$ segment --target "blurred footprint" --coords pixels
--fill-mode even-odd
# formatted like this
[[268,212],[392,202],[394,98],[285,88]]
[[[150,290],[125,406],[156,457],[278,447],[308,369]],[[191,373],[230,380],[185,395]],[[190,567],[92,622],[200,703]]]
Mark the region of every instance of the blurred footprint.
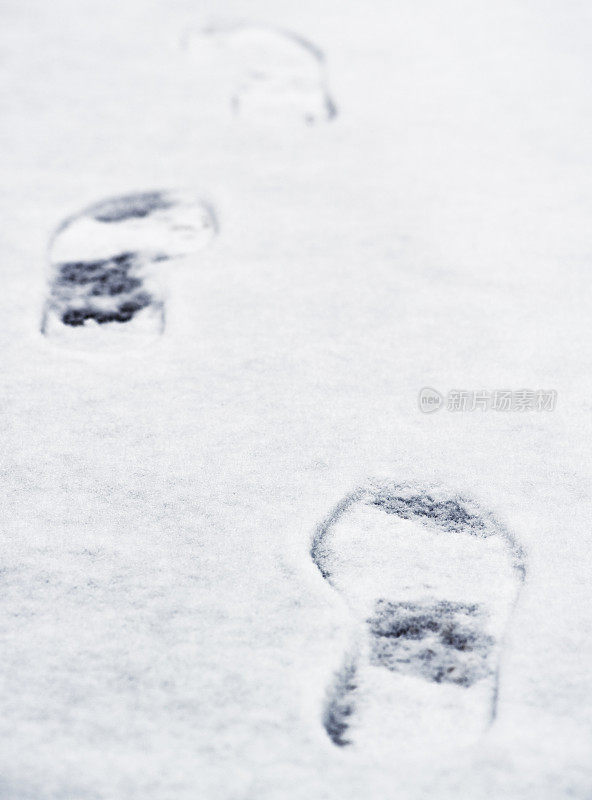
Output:
[[50,271],[48,292],[42,317],[41,332],[50,339],[89,349],[143,343],[163,333],[165,325],[164,281],[165,262],[192,254],[206,245],[216,233],[216,222],[212,210],[192,192],[150,191],[106,199],[65,220],[52,237],[49,248]]
[[232,25],[207,28],[189,37],[188,46],[196,58],[204,59],[204,68],[210,58],[219,65],[216,73],[226,75],[231,107],[235,113],[269,120],[301,122],[311,125],[332,120],[337,114],[336,106],[328,91],[324,53],[313,44],[293,33],[272,28],[247,25]]
[[455,747],[473,742],[495,718],[501,656],[505,627],[525,574],[524,553],[509,534],[493,517],[465,498],[454,496],[439,488],[389,483],[372,485],[345,498],[316,532],[310,554],[324,578],[344,597],[357,623],[357,638],[328,689],[322,720],[328,735],[335,745],[365,744],[387,755],[393,747],[423,750],[428,747]]

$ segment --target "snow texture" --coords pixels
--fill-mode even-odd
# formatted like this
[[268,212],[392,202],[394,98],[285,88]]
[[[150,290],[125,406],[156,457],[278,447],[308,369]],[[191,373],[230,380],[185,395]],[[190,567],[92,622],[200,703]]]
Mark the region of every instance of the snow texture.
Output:
[[[0,582],[0,797],[4,800],[459,800],[589,800],[592,790],[591,410],[590,284],[592,11],[584,0],[372,0],[363,4],[342,0],[222,0],[5,0],[0,11],[0,149],[3,288],[0,315],[2,437]],[[418,392],[428,386],[438,390],[557,390],[557,409],[551,413],[418,411]]]

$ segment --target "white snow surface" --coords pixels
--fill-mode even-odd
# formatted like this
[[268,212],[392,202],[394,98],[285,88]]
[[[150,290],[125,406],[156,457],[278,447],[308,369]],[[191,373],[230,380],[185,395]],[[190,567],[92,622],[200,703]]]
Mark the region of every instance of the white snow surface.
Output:
[[[582,0],[368,0],[298,0],[144,0],[4,0],[0,30],[2,288],[0,323],[2,362],[2,527],[0,569],[0,797],[4,800],[391,800],[524,800],[589,799],[592,789],[591,410],[590,283],[592,7]],[[335,505],[374,474],[420,485],[438,482],[488,508],[525,549],[527,578],[505,638],[497,720],[460,755],[419,742],[375,759],[370,748],[336,748],[327,738],[320,720],[327,682],[351,639],[352,621],[346,602],[320,575],[309,555],[313,532]],[[80,351],[40,335],[50,236],[61,221],[103,198],[173,187],[209,200],[220,223],[211,245],[170,268],[165,332],[142,348]],[[226,91],[187,46],[187,32],[237,22],[293,31],[322,49],[338,117],[313,127],[282,113],[275,119],[233,114]],[[556,389],[559,403],[554,413],[419,413],[416,396],[423,386],[448,389]]]

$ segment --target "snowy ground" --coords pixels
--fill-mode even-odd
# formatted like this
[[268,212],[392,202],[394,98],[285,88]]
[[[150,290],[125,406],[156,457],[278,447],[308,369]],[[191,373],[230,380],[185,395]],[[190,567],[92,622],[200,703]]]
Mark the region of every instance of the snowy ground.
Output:
[[[8,800],[269,800],[590,798],[592,791],[591,413],[590,280],[592,21],[590,5],[580,0],[417,0],[212,2],[115,0],[4,0],[0,30],[3,290],[0,329],[3,369],[0,747],[0,798]],[[338,505],[373,476],[422,488],[437,483],[485,508],[524,550],[527,576],[504,636],[495,723],[462,748],[439,747],[433,738],[399,741],[386,705],[367,716],[363,746],[332,745],[322,724],[327,688],[359,625],[345,595],[325,580],[309,554],[315,533]],[[58,224],[101,200],[135,192],[178,188],[194,193],[214,209],[220,230],[208,247],[164,269],[166,328],[143,348],[79,351],[39,332],[47,296],[48,244]],[[196,44],[205,26],[231,26],[238,21],[294,31],[323,49],[336,117],[310,126],[289,112],[271,120],[260,97],[233,110],[248,88],[205,66]],[[440,389],[555,389],[559,395],[555,412],[419,413],[416,396],[423,385]],[[414,712],[425,723],[435,684],[427,684]],[[307,98],[309,79],[290,90],[296,104]],[[342,580],[355,584],[356,571],[346,564]],[[368,719],[378,719],[374,752]]]

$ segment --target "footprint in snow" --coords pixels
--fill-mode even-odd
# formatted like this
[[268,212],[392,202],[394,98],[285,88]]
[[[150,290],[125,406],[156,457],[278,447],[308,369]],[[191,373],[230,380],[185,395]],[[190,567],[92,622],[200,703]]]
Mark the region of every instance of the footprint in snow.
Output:
[[237,114],[281,121],[296,121],[311,125],[332,120],[337,114],[336,106],[328,91],[325,58],[323,52],[307,40],[291,32],[249,25],[232,25],[219,27],[209,27],[189,37],[188,46],[196,59],[202,59],[206,65],[213,60],[218,64],[217,76],[225,75],[233,111]]
[[106,199],[65,220],[58,228],[50,241],[49,254],[50,269],[48,290],[40,330],[49,339],[89,348],[142,343],[163,332],[165,325],[164,279],[167,262],[195,253],[210,241],[216,230],[215,217],[207,205],[190,192],[150,191]]
[[453,747],[473,742],[495,718],[504,631],[525,574],[524,554],[511,536],[493,517],[465,498],[451,495],[440,489],[385,483],[372,485],[347,497],[316,531],[310,555],[323,576],[345,599],[356,621],[357,639],[328,688],[323,715],[324,728],[335,746],[366,745],[387,754],[394,744],[399,748]]

